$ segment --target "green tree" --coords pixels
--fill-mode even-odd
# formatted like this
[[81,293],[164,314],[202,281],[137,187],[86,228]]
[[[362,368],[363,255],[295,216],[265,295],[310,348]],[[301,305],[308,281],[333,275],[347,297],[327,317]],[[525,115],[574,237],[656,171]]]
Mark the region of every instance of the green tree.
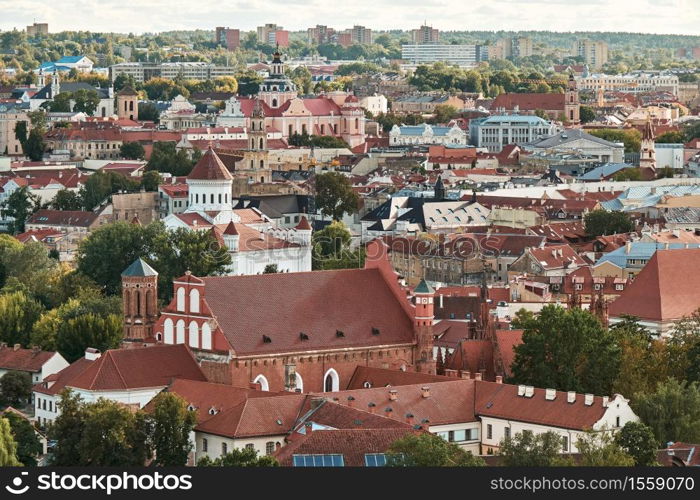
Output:
[[588,212],[584,217],[585,231],[589,236],[612,235],[610,234],[629,233],[634,229],[634,225],[629,215],[625,212],[613,211],[608,211],[601,209]]
[[536,114],[534,115],[545,120],[549,118],[548,117],[546,111],[542,109],[536,109],[534,113]]
[[163,173],[169,173],[175,176],[185,176],[189,174],[196,162],[188,156],[186,150],[176,150],[176,143],[171,141],[165,142],[158,141],[153,143],[153,149],[146,168],[148,170],[154,170]]
[[685,143],[685,136],[683,132],[677,131],[671,131],[661,134],[655,138],[654,143],[677,143],[681,144]]
[[213,460],[206,456],[199,459],[197,463],[198,467],[276,467],[279,465],[276,459],[270,456],[264,456],[258,457],[257,449],[251,448],[245,448],[241,449],[235,448],[231,451]]
[[42,445],[33,426],[27,419],[15,413],[7,411],[4,416],[9,422],[13,438],[17,445],[16,457],[25,466],[37,466],[37,458],[43,451]]
[[136,141],[132,142],[124,142],[120,147],[120,155],[126,159],[137,160],[145,158],[145,151],[143,147],[140,142]]
[[142,121],[146,121],[159,122],[159,112],[156,107],[154,103],[147,102],[145,103],[139,103],[138,110],[138,120]]
[[28,130],[26,121],[17,121],[14,128],[14,132],[16,140],[20,143],[24,151],[28,138]]
[[322,214],[331,218],[336,221],[340,221],[346,213],[351,214],[356,213],[358,209],[359,197],[352,188],[352,184],[348,178],[342,174],[337,172],[329,172],[316,175],[315,179],[316,195],[316,203]]
[[632,152],[639,152],[641,145],[641,133],[635,129],[628,130],[608,129],[598,129],[589,131],[590,134],[608,141],[615,142],[623,142],[625,147],[625,152],[631,153]]
[[50,208],[57,210],[76,211],[82,209],[82,201],[79,195],[74,191],[63,189],[58,191],[50,203]]
[[665,166],[657,170],[656,177],[657,179],[668,178],[672,178],[674,177],[676,172],[675,172],[673,168],[668,166]]
[[122,191],[133,192],[139,190],[139,183],[115,172],[111,171],[105,172],[101,170],[89,176],[80,190],[80,196],[82,200],[84,210],[91,211],[107,200],[113,194]]
[[279,272],[277,264],[267,264],[264,269],[263,274],[274,274]]
[[161,175],[156,171],[149,171],[144,173],[141,180],[141,186],[145,191],[150,192],[154,192],[158,190],[158,187],[162,180]]
[[537,434],[530,431],[525,431],[503,440],[500,444],[499,455],[502,459],[502,465],[512,467],[539,467],[567,465],[567,461],[560,454],[563,449],[563,437],[553,431]]
[[351,234],[342,222],[333,222],[321,230],[313,233],[312,240],[312,265],[315,270],[345,269],[352,268],[361,268],[364,266],[365,254],[364,248],[359,248],[355,250],[350,250]]
[[[78,447],[80,459],[79,463],[71,465],[100,466],[143,466],[151,454],[149,422],[142,413],[132,413],[128,408],[121,404],[107,399],[99,399],[97,402],[83,405],[82,411],[84,414],[83,425],[80,429],[81,438]],[[59,441],[63,438],[57,437]]]
[[13,219],[10,224],[11,232],[15,234],[24,232],[26,221],[29,217],[41,207],[41,199],[36,195],[30,192],[27,186],[23,186],[11,193],[9,197],[2,203],[3,212],[5,216]]
[[454,106],[442,104],[435,106],[434,117],[434,123],[446,123],[457,116],[458,110]]
[[388,467],[401,467],[405,466],[422,467],[454,467],[481,466],[485,465],[483,460],[453,443],[449,443],[437,435],[428,433],[415,434],[410,433],[392,443],[386,454]]
[[641,168],[625,168],[617,172],[613,175],[612,180],[616,182],[629,181],[642,181]]
[[75,102],[73,109],[74,112],[83,112],[90,116],[94,114],[100,102],[100,98],[96,90],[80,89],[73,93],[72,98]]
[[595,120],[596,114],[593,108],[589,106],[581,105],[579,113],[581,123],[588,123]]
[[90,313],[80,315],[61,323],[56,334],[56,345],[58,350],[68,362],[72,362],[82,357],[89,346],[102,351],[119,347],[123,333],[122,318],[114,313],[103,317]]
[[17,457],[17,445],[13,437],[9,421],[5,418],[0,418],[0,466],[17,466],[21,465]]
[[671,441],[700,442],[700,384],[695,382],[691,383],[674,379],[669,379],[658,384],[655,392],[648,394],[638,393],[631,403],[633,409],[642,421],[652,429],[659,446]]
[[28,372],[10,371],[0,378],[0,388],[3,398],[11,405],[16,406],[25,405],[30,398],[32,390],[32,382],[31,377]]
[[0,339],[10,345],[19,344],[26,346],[29,339],[29,332],[31,332],[33,325],[40,316],[43,310],[42,305],[22,291],[14,291],[16,292],[7,293],[0,295]]
[[51,458],[51,464],[55,466],[74,466],[80,464],[80,442],[82,437],[81,432],[84,427],[85,419],[81,397],[69,389],[65,389],[60,395],[60,402],[57,403],[60,408],[60,413],[49,428],[48,433],[48,438],[56,441]]
[[63,112],[67,113],[72,111],[71,107],[72,93],[68,92],[63,92],[53,97],[52,101],[48,101],[48,109],[52,112]]
[[656,465],[656,452],[658,447],[654,433],[650,427],[640,422],[628,422],[615,437],[616,442],[627,454],[633,458],[635,465],[642,466],[649,466]]
[[609,394],[619,372],[620,350],[613,337],[589,311],[576,308],[567,310],[557,305],[546,305],[537,317],[517,313],[516,322],[519,328],[523,328],[523,343],[515,348],[515,356],[512,368],[513,372],[513,381],[519,384],[527,384],[537,387],[553,388],[563,391],[572,391],[599,394]]
[[193,430],[197,420],[195,411],[188,410],[188,403],[181,397],[173,393],[162,392],[154,398],[154,410],[153,414],[154,434],[153,438],[156,464],[162,466],[183,466],[187,464],[188,455],[192,448],[192,444],[190,440],[190,434]]
[[622,447],[609,432],[601,432],[587,431],[577,442],[577,446],[580,456],[580,465],[592,467],[603,467],[608,466],[627,467],[635,465],[635,461]]

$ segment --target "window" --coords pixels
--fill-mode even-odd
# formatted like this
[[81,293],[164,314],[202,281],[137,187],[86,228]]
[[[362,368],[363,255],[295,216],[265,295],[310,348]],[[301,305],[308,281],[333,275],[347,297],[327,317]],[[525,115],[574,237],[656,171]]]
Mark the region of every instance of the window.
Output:
[[245,448],[248,449],[254,449],[254,445],[253,443],[249,443],[245,445]]
[[207,452],[208,450],[208,440],[205,438],[203,438],[202,443],[202,451]]
[[562,436],[562,449],[564,452],[568,452],[569,450],[568,440],[568,436]]
[[221,446],[221,451],[222,455],[226,455],[228,451],[227,448],[227,443],[222,443]]
[[268,381],[264,375],[260,374],[253,381],[254,384],[260,384],[262,392],[263,391],[269,391],[269,385]]
[[504,429],[504,436],[507,440],[508,439],[511,437],[511,431],[510,427],[507,427],[507,425]]
[[177,291],[176,307],[178,311],[182,312],[185,311],[185,288],[183,287],[179,287]]
[[620,416],[617,416],[616,419],[616,427],[620,428]]
[[487,424],[487,439],[492,439],[493,437],[493,429],[492,424]]
[[193,287],[190,291],[190,313],[199,313],[200,297],[199,290]]
[[331,368],[326,373],[324,377],[324,392],[335,392],[339,391],[339,378],[338,374],[335,370]]
[[619,291],[624,290],[624,285],[620,284],[616,284],[615,288]]
[[386,455],[382,453],[374,453],[370,454],[365,454],[365,466],[370,467],[382,467],[386,465]]
[[266,453],[267,455],[271,455],[275,450],[275,443],[271,441],[266,443]]
[[204,323],[202,326],[202,344],[200,348],[210,350],[212,347],[212,342],[211,329],[208,323]]
[[343,455],[337,454],[329,454],[325,455],[293,455],[293,467],[344,467],[344,459]]

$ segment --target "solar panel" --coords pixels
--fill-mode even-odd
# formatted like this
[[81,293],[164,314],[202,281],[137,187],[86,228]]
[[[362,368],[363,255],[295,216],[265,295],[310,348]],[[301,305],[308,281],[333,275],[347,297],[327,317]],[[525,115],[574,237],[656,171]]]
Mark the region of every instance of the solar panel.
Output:
[[365,454],[365,466],[370,467],[382,467],[386,465],[386,455],[382,453],[375,454]]
[[340,454],[302,454],[300,455],[293,455],[292,459],[294,467],[344,467],[344,457]]

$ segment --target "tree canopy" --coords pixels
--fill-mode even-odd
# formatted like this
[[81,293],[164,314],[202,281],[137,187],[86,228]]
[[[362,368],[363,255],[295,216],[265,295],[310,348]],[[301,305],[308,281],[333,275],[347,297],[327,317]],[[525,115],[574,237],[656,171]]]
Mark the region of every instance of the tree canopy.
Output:
[[448,442],[434,434],[426,433],[416,434],[410,433],[392,443],[386,454],[388,467],[402,467],[406,466],[419,467],[452,467],[481,466],[485,465],[483,460],[453,443]]
[[337,172],[328,172],[316,175],[315,179],[316,197],[316,205],[324,216],[330,217],[336,221],[341,220],[345,214],[352,214],[358,212],[359,196],[354,191],[348,178],[342,174]]
[[625,212],[613,211],[608,211],[601,209],[592,211],[584,215],[585,232],[590,236],[597,236],[633,232],[634,225],[629,215]]

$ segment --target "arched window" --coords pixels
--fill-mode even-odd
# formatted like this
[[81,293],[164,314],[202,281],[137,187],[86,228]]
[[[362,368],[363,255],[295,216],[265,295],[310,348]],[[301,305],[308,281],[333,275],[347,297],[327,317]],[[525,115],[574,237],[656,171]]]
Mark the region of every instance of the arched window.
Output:
[[134,109],[134,105],[133,101],[130,101],[129,104],[129,111],[133,111]]
[[146,311],[145,309],[144,313],[146,316],[153,315],[155,310],[154,289],[150,289],[146,291]]
[[355,120],[355,128],[356,130],[359,129],[359,120],[357,117]]
[[260,161],[260,168],[263,169],[264,169],[264,161],[262,158]]
[[176,328],[176,343],[179,344],[184,344],[185,342],[185,323],[183,319],[177,321]]
[[199,348],[199,329],[197,324],[195,321],[191,321],[189,325],[189,346],[195,348]]
[[260,384],[262,392],[263,391],[269,391],[269,384],[267,379],[261,374],[254,379],[253,383],[258,384]]
[[337,372],[332,368],[325,373],[324,378],[324,392],[335,392],[339,391],[339,376]]
[[[277,107],[277,99],[273,99],[272,103],[272,107]],[[276,91],[276,88],[275,89]]]
[[296,391],[299,392],[303,392],[303,380],[301,376],[298,372],[295,372],[296,384]]
[[214,195],[212,192],[210,195],[210,203],[213,204],[214,202]]
[[162,334],[160,333],[156,333],[156,339],[158,342],[162,341]]
[[174,328],[173,321],[168,317],[164,322],[164,343],[169,344],[174,344],[173,333],[173,326]]
[[190,313],[198,313],[200,310],[200,295],[198,289],[192,288],[190,291]]
[[263,149],[264,147],[263,138],[260,138],[259,143],[259,149]]
[[202,326],[202,340],[201,344],[202,349],[210,350],[212,347],[212,342],[211,331],[210,327],[208,323],[204,323]]
[[135,298],[135,316],[141,316],[141,298],[140,291],[138,290],[133,291]]
[[254,149],[255,147],[255,142],[254,138],[251,138],[251,149]]
[[177,291],[176,307],[178,311],[185,311],[185,288],[183,287],[179,287]]

